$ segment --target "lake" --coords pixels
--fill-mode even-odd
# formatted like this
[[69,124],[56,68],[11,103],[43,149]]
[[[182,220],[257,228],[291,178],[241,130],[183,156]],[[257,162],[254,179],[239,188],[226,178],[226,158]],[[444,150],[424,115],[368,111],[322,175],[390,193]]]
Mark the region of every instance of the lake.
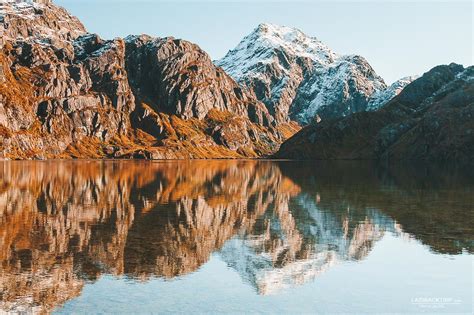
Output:
[[474,169],[447,165],[420,163],[397,165],[356,162],[221,161],[0,161],[0,312],[109,313],[403,313],[473,313]]

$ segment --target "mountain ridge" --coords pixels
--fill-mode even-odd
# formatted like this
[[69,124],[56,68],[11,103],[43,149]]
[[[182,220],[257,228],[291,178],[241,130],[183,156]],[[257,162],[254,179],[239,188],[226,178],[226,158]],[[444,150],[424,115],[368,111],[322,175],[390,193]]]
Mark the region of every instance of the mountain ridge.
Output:
[[313,159],[371,159],[394,160],[412,160],[421,159],[471,161],[474,157],[474,66],[465,68],[461,65],[453,64],[435,67],[405,87],[401,93],[376,111],[358,113],[350,116],[309,125],[283,144],[275,157],[280,158]]

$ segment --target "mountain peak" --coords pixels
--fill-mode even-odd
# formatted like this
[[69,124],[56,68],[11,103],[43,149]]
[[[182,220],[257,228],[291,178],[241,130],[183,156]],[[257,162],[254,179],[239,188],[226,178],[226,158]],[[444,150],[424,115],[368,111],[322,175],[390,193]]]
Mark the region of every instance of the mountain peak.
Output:
[[300,30],[296,28],[269,23],[262,23],[257,26],[257,28],[241,42],[247,44],[249,40],[260,41],[266,47],[283,50],[288,54],[297,57],[305,57],[319,63],[330,63],[338,56],[327,46],[315,37],[308,36]]
[[[225,57],[216,63],[222,67],[237,81],[241,81],[246,77],[253,74],[257,75],[265,65],[273,63],[275,58],[279,58],[283,54],[290,63],[297,59],[304,59],[315,64],[322,65],[326,65],[331,63],[339,57],[331,49],[316,38],[308,36],[301,31],[295,28],[268,23],[261,23],[248,35],[244,37],[235,49],[229,51]],[[281,65],[281,70],[286,72],[285,61]]]
[[260,23],[254,31],[256,33],[268,36],[275,36],[290,39],[297,37],[309,37],[300,30],[296,28],[270,23]]
[[[325,108],[326,113],[331,111],[331,115],[345,115],[357,111],[365,110],[366,102],[369,96],[376,91],[384,89],[386,85],[363,57],[355,55],[338,55],[318,39],[307,35],[296,28],[266,23],[261,23],[222,59],[215,63],[220,66],[237,81],[253,91],[257,98],[263,102],[278,121],[286,121],[294,119],[303,124],[308,124],[320,108]],[[354,97],[348,95],[346,91],[349,86],[352,88]]]

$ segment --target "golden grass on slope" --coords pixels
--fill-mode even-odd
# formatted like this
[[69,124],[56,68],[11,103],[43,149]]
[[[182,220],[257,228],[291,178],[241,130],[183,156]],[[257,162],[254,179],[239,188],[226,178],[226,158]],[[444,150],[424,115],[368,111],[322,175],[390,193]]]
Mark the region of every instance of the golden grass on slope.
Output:
[[234,115],[231,113],[227,111],[222,111],[214,109],[211,109],[208,113],[206,117],[207,120],[214,123],[224,123],[231,119]]
[[[6,138],[10,138],[12,135],[12,134],[11,130],[0,124],[0,137]],[[0,147],[2,144],[3,143],[0,143]]]
[[94,137],[84,137],[78,142],[71,146],[68,146],[64,153],[57,157],[62,158],[89,158],[98,159],[106,157],[104,153],[100,148],[102,147],[102,142],[98,139]]
[[289,139],[299,131],[303,128],[297,123],[293,121],[290,122],[281,124],[277,126],[277,128],[285,140]]

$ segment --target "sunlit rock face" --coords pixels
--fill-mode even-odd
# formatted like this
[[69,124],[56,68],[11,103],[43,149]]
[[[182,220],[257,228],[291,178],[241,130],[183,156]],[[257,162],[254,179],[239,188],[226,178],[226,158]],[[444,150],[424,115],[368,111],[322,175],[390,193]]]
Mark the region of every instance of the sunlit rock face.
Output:
[[442,176],[431,177],[429,168],[389,169],[366,165],[312,164],[282,162],[242,161],[134,162],[4,162],[0,163],[0,311],[47,312],[80,294],[84,284],[107,274],[143,280],[157,277],[171,279],[194,272],[209,260],[212,253],[216,253],[260,294],[275,294],[285,289],[311,281],[335,264],[361,260],[368,256],[376,243],[387,233],[403,234],[406,239],[418,239],[438,253],[458,254],[464,251],[472,252],[472,211],[473,198],[472,171],[450,170]]
[[301,129],[296,122],[276,123],[264,105],[244,89],[222,70],[214,65],[207,53],[193,43],[171,38],[155,38],[144,35],[106,40],[95,34],[88,33],[79,20],[64,9],[52,3],[1,1],[0,6],[0,159],[128,158],[153,159],[235,158],[267,156],[277,151],[281,143]]

